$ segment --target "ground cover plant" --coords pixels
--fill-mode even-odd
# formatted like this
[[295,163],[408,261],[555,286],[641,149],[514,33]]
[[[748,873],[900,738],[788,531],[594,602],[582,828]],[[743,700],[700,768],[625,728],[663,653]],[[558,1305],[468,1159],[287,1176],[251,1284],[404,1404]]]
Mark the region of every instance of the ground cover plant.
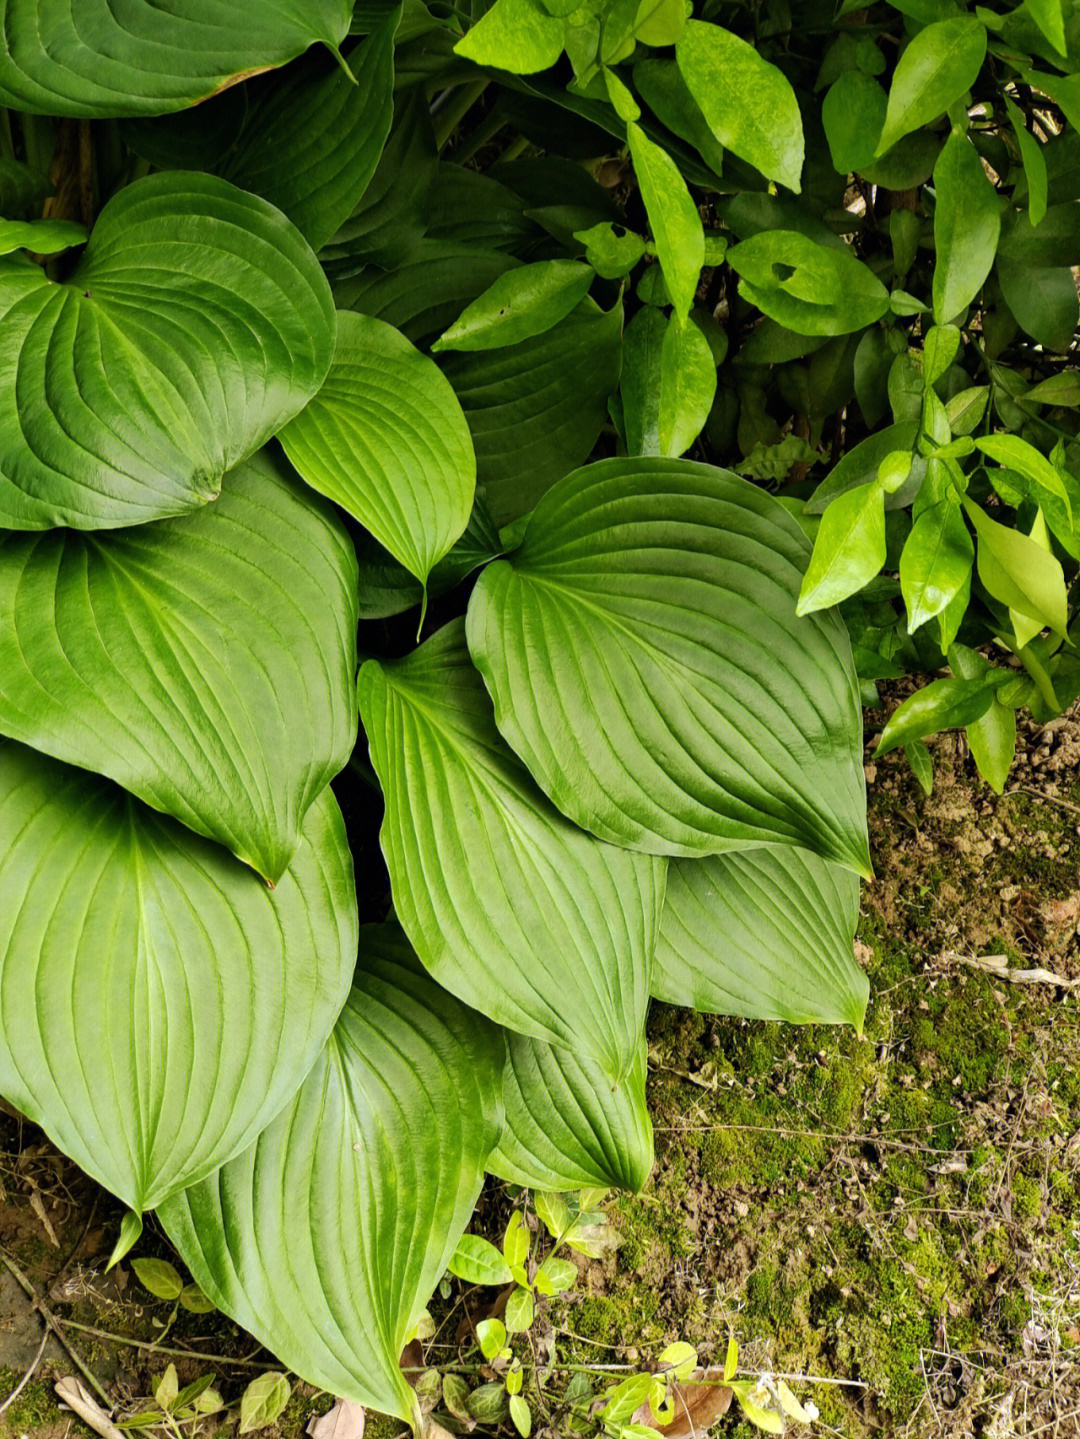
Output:
[[1077,316],[1076,18],[1053,0],[969,10],[949,1],[687,10],[685,3],[501,0],[472,14],[438,3],[218,4],[132,0],[121,25],[103,0],[0,0],[0,366],[0,1092],[128,1207],[114,1257],[128,1253],[153,1209],[205,1295],[308,1381],[422,1427],[422,1404],[398,1362],[467,1226],[486,1171],[537,1193],[643,1187],[653,1162],[643,1030],[650,999],[754,1019],[863,1025],[869,986],[852,953],[861,877],[870,879],[860,708],[882,680],[933,673],[885,725],[879,752],[903,745],[922,784],[933,783],[926,736],[962,727],[979,770],[1001,792],[1014,756],[1017,711],[1050,720],[1080,693],[1075,620],[1080,389],[1067,360]]

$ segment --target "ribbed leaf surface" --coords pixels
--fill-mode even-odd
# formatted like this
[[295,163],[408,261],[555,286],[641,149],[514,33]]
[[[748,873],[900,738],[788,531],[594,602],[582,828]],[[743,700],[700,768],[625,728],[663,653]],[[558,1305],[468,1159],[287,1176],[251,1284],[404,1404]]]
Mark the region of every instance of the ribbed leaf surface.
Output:
[[188,107],[252,72],[285,64],[318,41],[335,47],[347,35],[352,11],[351,0],[229,0],[127,0],[122,5],[113,0],[0,0],[0,105],[34,113],[93,117],[164,113]]
[[671,864],[653,982],[653,995],[666,1001],[711,1013],[799,1023],[849,1023],[861,1029],[868,996],[868,981],[853,958],[853,940],[859,912],[858,877],[806,851],[777,846],[695,860],[678,859]]
[[639,1036],[632,1068],[623,1083],[614,1089],[602,1071],[592,1062],[521,1035],[507,1033],[508,1055],[504,1086],[506,1122],[499,1144],[487,1165],[490,1172],[505,1180],[533,1188],[562,1191],[602,1185],[637,1192],[644,1188],[653,1164],[653,1133],[645,1098],[646,1044]]
[[622,305],[606,313],[588,298],[569,316],[545,333],[498,351],[441,354],[440,366],[456,392],[466,416],[476,449],[477,477],[496,522],[502,525],[529,511],[550,486],[588,458],[606,418],[608,397],[617,387],[621,361]]
[[568,822],[544,797],[496,731],[488,695],[469,657],[462,620],[448,625],[406,659],[389,665],[370,660],[360,671],[360,710],[387,805],[380,841],[388,863],[397,915],[425,964],[438,981],[469,1005],[508,1026],[587,1056],[616,1082],[632,1064],[644,1020],[665,875],[665,862],[600,843]]
[[601,461],[569,476],[543,498],[530,519],[520,548],[485,569],[469,603],[469,647],[493,697],[498,727],[560,810],[598,836],[647,852],[693,855],[780,841],[809,848],[861,872],[869,871],[859,701],[846,629],[833,612],[795,619],[795,602],[811,547],[795,523],[770,495],[727,472],[689,462],[640,459]]
[[121,190],[103,209],[82,260],[65,284],[54,284],[39,267],[14,259],[0,260],[0,526],[35,530],[57,525],[94,529],[136,524],[197,508],[217,496],[222,474],[255,451],[318,391],[332,359],[335,318],[329,287],[311,251],[297,231],[273,207],[214,176],[178,172],[152,175]]
[[243,1150],[288,1102],[321,1051],[348,992],[356,954],[357,930],[352,865],[340,813],[329,789],[312,808],[292,866],[275,891],[221,848],[151,810],[110,783],[5,740],[0,751],[0,1092],[43,1128],[73,1160],[136,1211],[155,1207]]
[[298,1374],[328,1391],[408,1420],[418,1417],[415,1397],[397,1364],[405,1337],[425,1306],[469,1220],[502,1119],[499,1093],[505,1052],[501,1032],[437,987],[415,959],[397,926],[365,926],[355,986],[325,1049],[294,1101],[249,1149],[215,1175],[164,1206],[160,1217],[203,1291]]
[[317,397],[278,436],[291,460],[311,486],[343,506],[421,582],[466,529],[475,494],[476,464],[469,429],[453,391],[432,360],[418,351],[393,327],[367,316],[345,312],[338,317],[337,347],[331,370]]
[[226,475],[219,500],[185,517],[96,535],[60,529],[37,535],[0,532],[0,731],[61,759],[112,778],[150,804],[224,844],[271,881],[278,881],[299,844],[304,816],[332,776],[346,764],[355,739],[357,568],[351,542],[328,505],[312,496],[280,459],[261,454]]

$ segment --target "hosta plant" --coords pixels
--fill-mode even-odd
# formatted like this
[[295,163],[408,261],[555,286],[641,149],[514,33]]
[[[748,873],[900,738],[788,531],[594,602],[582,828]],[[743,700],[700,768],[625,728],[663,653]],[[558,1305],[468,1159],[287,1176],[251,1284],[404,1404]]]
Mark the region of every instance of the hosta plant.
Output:
[[421,1427],[421,1405],[398,1360],[465,1233],[485,1172],[539,1193],[645,1186],[652,1162],[643,1025],[652,999],[761,1020],[862,1024],[868,986],[852,955],[860,876],[869,877],[860,704],[878,679],[941,671],[890,719],[881,747],[903,744],[926,778],[925,735],[960,726],[990,783],[1005,784],[1017,709],[1054,714],[1080,690],[1074,585],[1080,552],[1076,377],[1068,365],[1079,253],[1074,16],[1054,0],[968,9],[956,0],[844,5],[778,0],[747,10],[679,0],[501,0],[468,8],[411,0],[129,2],[0,0],[0,819],[0,1092],[127,1205],[117,1257],[156,1210],[205,1303],[219,1306],[310,1382]]

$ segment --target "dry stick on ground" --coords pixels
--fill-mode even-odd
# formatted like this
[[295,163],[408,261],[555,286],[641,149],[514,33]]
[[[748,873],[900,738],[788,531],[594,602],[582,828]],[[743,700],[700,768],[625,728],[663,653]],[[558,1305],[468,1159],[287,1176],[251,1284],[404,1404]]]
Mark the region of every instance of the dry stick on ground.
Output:
[[59,1318],[56,1322],[63,1328],[69,1328],[121,1346],[150,1350],[164,1355],[200,1360],[209,1363],[267,1370],[278,1370],[281,1364],[244,1358],[202,1353],[198,1350],[169,1347],[152,1340],[140,1340],[119,1335],[102,1329]]
[[0,1259],[32,1302],[32,1306],[41,1316],[47,1328],[53,1332],[81,1373],[98,1395],[111,1410],[111,1402],[107,1393],[100,1382],[80,1356],[64,1333],[60,1323],[38,1295],[32,1283],[6,1252],[0,1249]]

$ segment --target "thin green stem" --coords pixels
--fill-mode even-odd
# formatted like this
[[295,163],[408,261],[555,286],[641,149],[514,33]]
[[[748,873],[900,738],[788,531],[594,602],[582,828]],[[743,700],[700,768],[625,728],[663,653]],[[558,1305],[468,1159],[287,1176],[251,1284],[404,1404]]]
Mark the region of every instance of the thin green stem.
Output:
[[437,147],[440,153],[445,148],[454,132],[467,113],[483,94],[491,82],[486,79],[463,84],[460,88],[460,93],[454,96],[435,116],[435,135]]

